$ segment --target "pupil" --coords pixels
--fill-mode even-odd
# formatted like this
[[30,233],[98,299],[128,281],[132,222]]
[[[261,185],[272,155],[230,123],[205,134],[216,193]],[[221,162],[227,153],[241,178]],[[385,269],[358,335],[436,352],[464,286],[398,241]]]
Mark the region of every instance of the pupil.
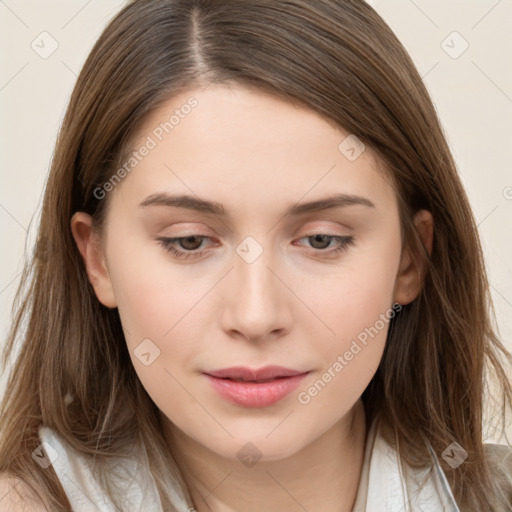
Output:
[[[315,243],[311,244],[316,248],[320,248],[318,247],[315,247],[315,244],[318,240],[322,246],[322,240],[323,240],[325,244],[326,238],[328,242],[329,236],[320,234],[321,235],[315,235],[311,237],[314,241]],[[327,243],[327,247],[329,244],[329,243]],[[319,247],[321,248],[326,248],[324,247]]]
[[[199,245],[197,243],[198,240],[200,246],[201,240],[199,237],[195,236],[191,236],[184,238],[181,242],[182,246],[186,249],[193,250],[198,248],[193,246],[195,245]],[[186,245],[190,243],[191,243],[193,247],[192,247]],[[194,240],[196,240],[196,244],[194,244]]]

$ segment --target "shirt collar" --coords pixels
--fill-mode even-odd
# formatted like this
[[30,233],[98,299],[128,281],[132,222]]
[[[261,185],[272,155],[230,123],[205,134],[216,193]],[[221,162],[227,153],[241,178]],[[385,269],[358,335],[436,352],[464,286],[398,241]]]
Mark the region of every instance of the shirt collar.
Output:
[[372,423],[367,435],[363,464],[359,486],[352,512],[420,512],[460,512],[446,477],[430,444],[428,446],[432,461],[430,466],[423,469],[414,469],[401,460],[396,450],[386,442],[382,434],[380,416],[377,416]]

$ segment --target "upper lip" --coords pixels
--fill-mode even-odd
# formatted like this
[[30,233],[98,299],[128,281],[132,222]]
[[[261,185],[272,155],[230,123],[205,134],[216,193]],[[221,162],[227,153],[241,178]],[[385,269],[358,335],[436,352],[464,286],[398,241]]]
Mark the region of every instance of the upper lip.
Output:
[[267,366],[259,369],[253,369],[246,367],[232,367],[206,372],[205,373],[211,376],[219,378],[226,378],[242,380],[262,380],[300,375],[308,372],[291,369],[279,366]]

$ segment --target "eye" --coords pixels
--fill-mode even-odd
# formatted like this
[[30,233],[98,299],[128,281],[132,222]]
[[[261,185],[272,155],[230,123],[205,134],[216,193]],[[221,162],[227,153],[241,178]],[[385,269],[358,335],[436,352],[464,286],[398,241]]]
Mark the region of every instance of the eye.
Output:
[[[349,246],[354,244],[354,236],[341,236],[325,234],[314,234],[302,238],[301,240],[307,239],[311,244],[313,248],[317,250],[316,252],[325,253],[330,255],[334,253],[338,253],[345,250]],[[332,241],[336,242],[335,246],[329,250],[324,250],[330,246]]]
[[[208,239],[209,237],[201,235],[190,235],[185,237],[177,237],[173,238],[161,237],[157,239],[165,249],[179,258],[184,259],[197,257],[201,255],[201,252],[195,252],[201,245],[204,239]],[[181,245],[182,249],[177,248],[177,245]]]
[[[190,235],[185,237],[173,237],[175,238],[162,237],[156,238],[159,242],[167,251],[181,259],[196,258],[201,256],[205,251],[200,250],[203,241],[211,237],[200,235]],[[338,253],[345,250],[349,246],[354,244],[354,236],[341,236],[325,234],[312,234],[298,240],[309,240],[316,253],[330,255]],[[334,248],[331,247],[334,240]]]

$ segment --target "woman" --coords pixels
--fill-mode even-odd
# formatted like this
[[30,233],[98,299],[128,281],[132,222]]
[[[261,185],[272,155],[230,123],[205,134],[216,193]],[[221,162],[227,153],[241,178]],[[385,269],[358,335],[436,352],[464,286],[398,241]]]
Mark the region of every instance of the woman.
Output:
[[396,510],[505,511],[511,508],[510,447],[483,444],[482,421],[488,369],[501,391],[504,415],[512,403],[512,391],[505,367],[512,359],[493,331],[489,316],[490,297],[476,225],[432,103],[406,51],[380,17],[364,1],[197,0],[134,0],[109,24],[93,49],[77,81],[59,137],[46,191],[36,252],[22,279],[23,299],[9,339],[6,358],[20,336],[22,343],[2,409],[0,454],[5,510],[140,510],[161,511],[290,510],[355,511]]

